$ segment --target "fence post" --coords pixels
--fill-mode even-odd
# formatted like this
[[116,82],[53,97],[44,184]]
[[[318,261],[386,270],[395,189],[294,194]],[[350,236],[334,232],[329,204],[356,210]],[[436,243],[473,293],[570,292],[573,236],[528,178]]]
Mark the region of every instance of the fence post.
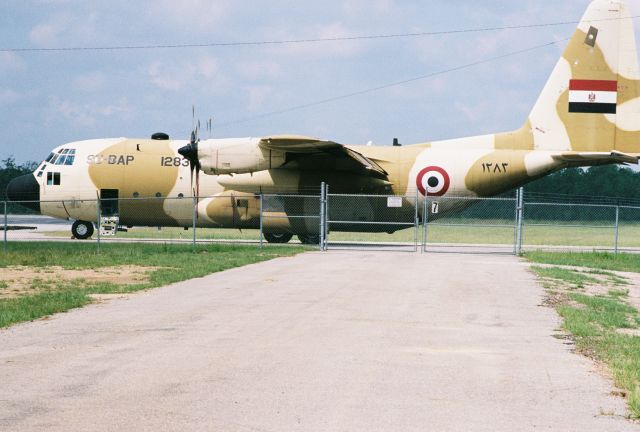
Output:
[[97,211],[97,252],[100,253],[101,233],[101,202],[99,195],[96,201]]
[[513,247],[513,251],[514,255],[518,255],[518,249],[517,244],[518,246],[519,231],[518,227],[519,223],[519,206],[520,188],[516,189],[515,204],[514,208],[515,212],[514,217],[514,230]]
[[328,250],[328,236],[330,227],[329,226],[329,185],[325,183],[324,192],[325,201],[324,208],[324,235],[323,233],[324,239],[323,250],[326,251]]
[[619,218],[620,206],[618,205],[616,206],[615,221],[615,237],[614,248],[615,254],[618,254],[619,250]]
[[259,246],[261,250],[263,247],[263,193],[261,192],[259,196],[259,234],[260,238],[259,241]]
[[414,252],[418,252],[418,241],[419,225],[419,214],[418,210],[419,202],[419,190],[416,188],[415,198],[414,205],[415,212],[414,217]]
[[197,222],[197,198],[194,194],[193,198],[193,202],[192,223],[192,229],[193,233],[192,246],[193,251],[195,252],[196,248],[197,236],[196,230]]
[[7,201],[4,201],[4,243],[3,241],[4,246],[3,248],[5,253],[7,252],[8,246],[7,242],[8,222],[8,208]]
[[425,194],[423,206],[423,229],[422,248],[422,252],[426,252],[427,250],[427,238],[428,220],[429,212],[428,199],[428,195],[425,191]]
[[319,237],[319,247],[321,251],[325,251],[325,206],[326,202],[325,193],[325,183],[323,182],[321,183],[320,198],[320,206]]
[[517,213],[516,222],[517,226],[516,231],[516,255],[522,255],[523,228],[524,206],[524,188],[520,187],[517,194]]

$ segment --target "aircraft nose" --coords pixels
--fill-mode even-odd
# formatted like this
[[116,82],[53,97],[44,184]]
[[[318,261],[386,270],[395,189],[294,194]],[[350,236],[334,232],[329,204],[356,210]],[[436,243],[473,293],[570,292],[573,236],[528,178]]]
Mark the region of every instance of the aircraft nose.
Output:
[[39,213],[40,211],[40,186],[33,174],[27,174],[13,179],[9,183],[6,189],[8,200],[18,202],[25,207],[32,209]]

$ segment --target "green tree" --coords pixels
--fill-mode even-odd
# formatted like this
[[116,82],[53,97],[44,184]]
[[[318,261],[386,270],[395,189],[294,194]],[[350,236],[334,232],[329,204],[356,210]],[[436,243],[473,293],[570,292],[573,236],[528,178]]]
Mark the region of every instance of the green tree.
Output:
[[12,156],[10,156],[0,162],[0,201],[3,201],[7,199],[6,194],[6,190],[7,186],[11,180],[22,175],[30,173],[34,171],[38,165],[38,162],[28,162],[19,165]]
[[605,202],[610,203],[640,203],[640,173],[625,167],[613,165],[592,167],[588,169],[576,168],[570,168],[552,174],[529,184],[525,188],[525,196],[539,196],[546,195],[558,201],[566,200],[569,195],[573,201],[590,203]]

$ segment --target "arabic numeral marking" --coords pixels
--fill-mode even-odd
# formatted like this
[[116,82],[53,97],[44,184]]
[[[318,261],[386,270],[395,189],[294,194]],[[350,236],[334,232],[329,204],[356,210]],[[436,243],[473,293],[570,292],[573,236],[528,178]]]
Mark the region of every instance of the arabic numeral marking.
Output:
[[483,173],[490,174],[494,174],[498,173],[503,174],[507,174],[509,165],[509,163],[483,163],[482,165],[482,169]]

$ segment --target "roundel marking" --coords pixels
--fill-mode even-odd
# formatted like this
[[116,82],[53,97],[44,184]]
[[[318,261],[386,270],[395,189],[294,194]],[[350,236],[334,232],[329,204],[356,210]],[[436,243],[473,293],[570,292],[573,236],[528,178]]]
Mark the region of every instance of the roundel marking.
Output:
[[420,171],[416,179],[416,184],[420,192],[424,196],[437,196],[435,197],[443,196],[448,190],[450,186],[450,178],[447,172],[443,168],[436,166],[429,166]]

